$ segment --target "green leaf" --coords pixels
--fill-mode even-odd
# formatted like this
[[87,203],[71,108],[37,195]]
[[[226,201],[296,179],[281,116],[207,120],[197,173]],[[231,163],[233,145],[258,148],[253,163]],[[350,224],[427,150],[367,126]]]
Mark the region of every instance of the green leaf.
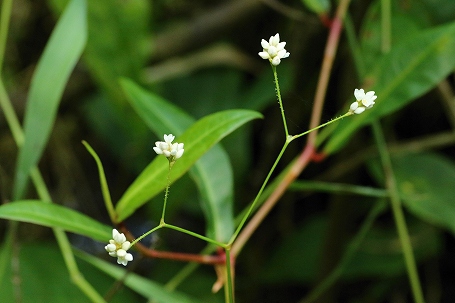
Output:
[[[173,182],[185,173],[202,155],[223,138],[236,129],[245,123],[253,119],[261,118],[262,114],[249,110],[226,110],[205,117],[199,120],[194,124],[184,133],[176,139],[176,142],[185,143],[185,152],[183,157],[177,160],[171,171],[171,182]],[[168,170],[168,160],[162,156],[158,156],[148,165],[140,175],[127,190],[120,200],[116,207],[116,211],[119,216],[118,220],[122,221],[132,214],[135,210],[166,187]]]
[[113,101],[122,108],[129,108],[124,99],[121,88],[117,85],[119,77],[127,77],[139,79],[143,68],[150,53],[151,45],[149,23],[153,15],[151,11],[151,2],[146,0],[137,0],[121,1],[113,4],[111,0],[88,1],[89,36],[86,51],[83,59],[87,64],[94,78],[105,90]]
[[164,303],[192,303],[201,302],[201,300],[196,300],[180,292],[166,290],[164,286],[135,274],[127,271],[123,268],[108,263],[83,252],[76,251],[75,254],[85,261],[89,263],[114,278],[121,281],[131,289],[155,302]]
[[452,21],[454,20],[455,4],[454,0],[421,0],[420,3],[417,1],[411,3],[415,6],[420,6],[427,10],[432,17],[432,21],[439,24]]
[[[439,155],[426,153],[420,154],[409,154],[404,156],[392,158],[393,168],[400,194],[402,198],[403,205],[416,216],[425,221],[442,227],[450,231],[455,235],[455,206],[454,202],[455,192],[454,182],[455,178],[455,164],[451,161]],[[377,178],[382,182],[383,177],[376,173]],[[378,171],[377,165],[374,165],[375,171]]]
[[455,67],[455,22],[451,24],[424,31],[408,38],[407,40],[393,48],[391,52],[383,57],[380,61],[375,71],[367,77],[367,82],[374,84],[372,88],[378,97],[375,106],[361,114],[346,118],[340,122],[324,148],[325,153],[330,154],[341,148],[353,133],[362,126],[400,109],[432,88],[449,74]]
[[[397,1],[391,1],[391,39],[392,45],[396,45],[403,41],[403,37],[409,37],[416,34],[429,27],[431,23],[427,10],[417,0],[409,5],[404,5]],[[365,64],[367,71],[376,65],[377,61],[382,55],[382,32],[381,7],[381,1],[375,1],[369,8],[364,18],[364,22],[362,25],[361,34],[362,59]]]
[[[111,153],[131,171],[140,172],[149,161],[145,157],[144,152],[149,145],[148,129],[142,123],[126,101],[118,82],[119,77],[128,77],[136,80],[140,79],[152,47],[152,37],[150,25],[153,21],[152,2],[148,0],[139,0],[117,1],[114,6],[112,0],[87,1],[88,39],[86,48],[82,58],[92,79],[96,82],[99,90],[93,93],[83,104],[83,114],[89,128],[97,134],[110,149]],[[52,3],[55,11],[60,11],[63,2],[68,0],[47,0]]]
[[[85,303],[89,301],[82,291],[76,287],[70,278],[59,248],[57,244],[47,241],[32,242],[26,241],[21,241],[19,253],[16,252],[15,257],[20,266],[11,270],[11,260],[5,263],[9,266],[7,274],[8,278],[2,286],[2,292],[1,302],[18,302],[17,283],[11,283],[20,276],[20,302],[28,303],[33,302],[48,302]],[[107,293],[115,282],[115,280],[99,270],[86,263],[78,262],[78,266],[83,276],[87,278],[90,284],[96,289],[102,293]],[[139,302],[139,295],[128,289],[123,289],[120,291],[116,292],[109,302],[115,303],[132,302]],[[106,254],[107,257],[113,259]]]
[[33,76],[27,102],[24,121],[24,129],[25,141],[19,152],[14,187],[14,194],[15,200],[24,195],[30,169],[38,163],[50,135],[59,103],[70,74],[81,55],[85,45],[87,37],[86,4],[84,0],[73,0],[67,7],[58,22],[51,36],[39,61]]
[[87,216],[71,209],[58,205],[49,203],[45,203],[41,201],[25,200],[23,201],[16,201],[0,206],[0,218],[24,222],[27,222],[50,227],[54,227],[61,228],[67,231],[79,234],[101,241],[105,242],[110,239],[112,230],[112,228],[102,224]]
[[[207,235],[221,242],[228,241],[231,236],[234,229],[233,200],[233,174],[228,156],[221,145],[217,144],[204,155],[195,164],[190,170],[190,174],[192,178],[196,183],[202,196],[203,209],[207,222]],[[164,134],[171,133],[179,137],[196,120],[178,108],[152,93],[145,91],[133,82],[129,80],[122,80],[121,84],[130,102],[136,111],[155,134],[160,137]],[[216,167],[216,173],[213,173],[213,167]]]
[[197,121],[181,109],[165,100],[159,96],[148,91],[142,88],[133,81],[129,79],[121,79],[120,83],[123,90],[126,95],[128,100],[137,113],[151,130],[156,133],[159,138],[162,139],[163,134],[170,132],[177,136],[181,135],[187,128]]

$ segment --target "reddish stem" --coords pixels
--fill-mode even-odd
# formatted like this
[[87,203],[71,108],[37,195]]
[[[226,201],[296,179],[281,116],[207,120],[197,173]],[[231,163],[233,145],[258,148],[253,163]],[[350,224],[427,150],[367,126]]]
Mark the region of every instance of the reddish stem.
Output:
[[[218,251],[218,255],[205,255],[184,253],[163,251],[159,251],[154,249],[149,248],[139,242],[137,242],[134,246],[138,251],[146,257],[153,258],[168,259],[177,261],[190,262],[194,262],[202,264],[214,265],[219,264],[224,264],[226,263],[224,251],[223,250],[221,255]],[[135,240],[135,238],[123,223],[119,223],[119,228],[125,235],[127,239],[131,242]]]

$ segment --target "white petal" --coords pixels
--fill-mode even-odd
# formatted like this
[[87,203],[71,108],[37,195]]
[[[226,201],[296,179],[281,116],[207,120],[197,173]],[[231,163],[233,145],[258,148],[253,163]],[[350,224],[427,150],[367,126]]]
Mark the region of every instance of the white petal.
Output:
[[267,51],[270,56],[271,58],[272,56],[272,58],[276,56],[278,52],[277,48],[273,46],[272,47],[271,45]]
[[133,255],[130,253],[129,253],[125,256],[125,260],[128,261],[132,261],[133,259]]
[[285,48],[286,42],[281,42],[275,47],[279,50],[283,50]]
[[114,240],[118,243],[121,244],[126,241],[126,238],[123,233],[118,233],[114,236]]
[[126,251],[131,247],[131,243],[129,241],[125,241],[122,245],[122,249]]
[[114,252],[116,249],[116,245],[114,244],[109,244],[105,246],[105,250],[108,252]]
[[158,154],[162,154],[163,153],[161,149],[157,147],[153,147],[154,151]]
[[170,151],[166,150],[163,150],[163,152],[166,157],[170,157],[171,155]]
[[113,229],[112,232],[112,238],[115,239],[115,237],[120,233],[115,229]]
[[352,111],[355,111],[358,107],[359,106],[357,101],[353,102],[350,106],[350,110]]
[[376,102],[372,101],[367,105],[365,105],[367,109],[372,108],[375,103]]
[[168,135],[164,135],[164,138],[165,142],[169,144],[170,145],[171,143],[175,138],[176,137],[171,134]]
[[354,94],[354,96],[357,98],[355,99],[359,101],[362,100],[365,96],[365,94],[363,89],[355,89]]
[[371,107],[374,103],[372,101],[371,103],[369,99],[364,99],[363,101],[362,99],[362,104],[367,107]]
[[280,64],[281,60],[280,57],[277,56],[273,58],[271,63],[276,66]]
[[169,147],[169,144],[164,142],[161,142],[159,148],[164,151],[165,149],[166,151]]
[[271,41],[270,44],[274,46],[277,46],[280,40],[279,34],[277,33],[276,35],[271,37]]
[[266,40],[262,39],[261,44],[261,46],[265,49],[266,49],[270,46],[268,42]]
[[117,250],[117,256],[120,258],[124,258],[122,257],[126,256],[127,252],[125,250],[121,249]]
[[268,53],[269,52],[262,51],[264,52],[260,52],[258,53],[261,58],[265,59],[269,59],[270,57]]
[[117,264],[122,264],[123,266],[127,266],[126,265],[128,262],[125,263],[125,259],[124,261],[123,258],[118,257],[117,260]]
[[277,53],[277,56],[281,58],[281,59],[286,58],[290,55],[289,54],[285,49],[281,50]]
[[355,114],[360,114],[365,111],[365,107],[359,107],[355,110],[354,111]]
[[180,149],[175,156],[176,159],[180,158],[183,154],[184,150],[185,149]]

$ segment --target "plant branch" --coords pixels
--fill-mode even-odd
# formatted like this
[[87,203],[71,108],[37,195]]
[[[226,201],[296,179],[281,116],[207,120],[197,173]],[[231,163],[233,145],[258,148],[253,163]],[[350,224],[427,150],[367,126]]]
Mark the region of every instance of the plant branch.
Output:
[[[284,193],[289,186],[300,174],[303,170],[313,158],[315,154],[315,145],[317,134],[317,130],[310,133],[308,139],[306,146],[300,155],[275,190],[256,213],[241,232],[236,240],[233,244],[231,254],[236,257],[240,252],[244,245],[267,215]],[[346,13],[350,0],[341,0],[336,12],[336,14],[331,26],[327,42],[315,97],[313,110],[310,122],[310,130],[319,125],[325,96],[330,75],[341,32],[342,25],[342,21]]]
[[134,243],[134,247],[142,254],[146,257],[151,258],[166,259],[185,262],[193,262],[203,264],[212,265],[221,264],[225,264],[225,256],[218,256],[195,254],[182,253],[176,252],[160,251],[153,249],[147,247],[137,240],[131,232],[127,228],[123,223],[119,224],[119,228],[121,231],[131,243]]
[[398,234],[401,244],[410,283],[415,303],[424,303],[423,294],[418,274],[411,241],[403,212],[399,193],[389,153],[388,154],[386,143],[379,122],[375,121],[372,126],[374,134],[377,144],[385,176],[386,187],[389,192],[390,199],[394,218]]

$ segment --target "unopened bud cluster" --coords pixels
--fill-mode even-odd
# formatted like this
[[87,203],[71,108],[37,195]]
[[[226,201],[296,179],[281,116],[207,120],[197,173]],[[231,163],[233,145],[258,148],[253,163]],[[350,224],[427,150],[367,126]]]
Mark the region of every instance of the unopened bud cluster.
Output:
[[285,49],[286,42],[280,42],[280,38],[278,33],[274,36],[270,37],[269,41],[262,39],[261,44],[263,51],[259,52],[259,56],[264,59],[266,59],[270,61],[272,65],[276,66],[280,64],[282,58],[283,59],[289,57],[290,53]]
[[113,257],[117,257],[117,263],[126,266],[128,262],[133,260],[133,257],[131,253],[127,253],[127,251],[131,246],[131,242],[127,241],[125,236],[123,233],[119,233],[116,229],[113,229],[112,235],[113,239],[109,240],[109,244],[105,246],[105,250],[109,253],[109,255]]
[[183,155],[184,151],[184,144],[182,143],[172,143],[172,142],[175,138],[176,137],[171,134],[167,135],[164,135],[164,141],[159,141],[155,142],[155,147],[153,147],[154,151],[158,154],[162,154],[169,159],[170,162],[173,162],[178,159]]

